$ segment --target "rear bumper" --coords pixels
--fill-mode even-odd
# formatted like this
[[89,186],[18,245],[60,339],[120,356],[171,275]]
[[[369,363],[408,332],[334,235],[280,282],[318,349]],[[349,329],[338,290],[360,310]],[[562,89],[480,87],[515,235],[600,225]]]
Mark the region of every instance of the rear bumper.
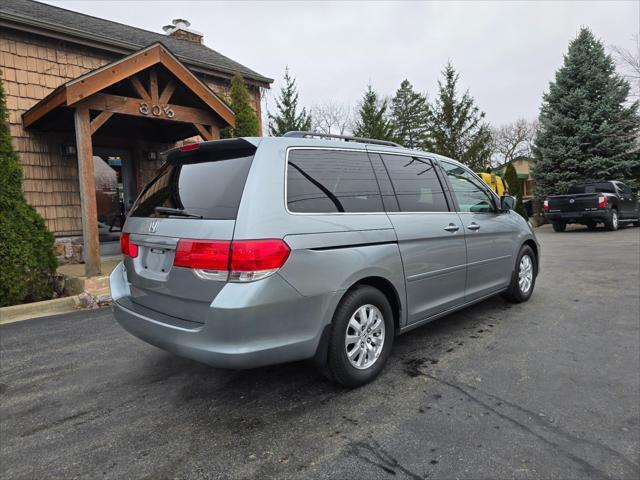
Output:
[[599,221],[601,222],[610,220],[611,216],[611,212],[610,208],[605,210],[599,210],[576,212],[555,212],[545,213],[543,217],[552,222],[577,223],[584,223],[594,221]]
[[276,274],[260,281],[243,284],[228,283],[219,293],[210,306],[208,315],[202,324],[178,319],[133,303],[128,296],[128,283],[124,267],[121,263],[110,275],[114,315],[119,324],[130,333],[148,343],[181,356],[221,368],[244,369],[311,358],[315,355],[324,328],[330,321],[339,293],[335,292],[322,296],[304,297]]

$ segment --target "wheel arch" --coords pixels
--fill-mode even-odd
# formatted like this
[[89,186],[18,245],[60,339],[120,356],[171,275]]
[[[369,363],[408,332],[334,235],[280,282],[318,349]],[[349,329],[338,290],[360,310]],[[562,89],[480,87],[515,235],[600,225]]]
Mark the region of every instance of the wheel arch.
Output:
[[395,330],[398,331],[400,327],[401,314],[402,310],[402,304],[397,290],[391,281],[383,277],[377,276],[369,276],[358,280],[346,290],[344,295],[362,285],[370,286],[377,289],[383,293],[391,305],[393,316]]
[[526,245],[530,247],[533,251],[535,256],[536,270],[536,276],[539,271],[539,263],[540,261],[539,248],[538,244],[532,239],[530,238],[526,240],[522,244],[521,248]]

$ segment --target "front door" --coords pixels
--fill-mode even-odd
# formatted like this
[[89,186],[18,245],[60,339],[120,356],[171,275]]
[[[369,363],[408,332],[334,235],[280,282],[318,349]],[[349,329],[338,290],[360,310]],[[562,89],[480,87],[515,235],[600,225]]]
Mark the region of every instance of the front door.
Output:
[[467,303],[507,287],[510,281],[514,265],[513,246],[517,239],[518,230],[516,220],[512,215],[499,212],[497,205],[497,199],[477,176],[464,167],[450,162],[440,161],[441,165],[447,176],[452,194],[456,201],[458,213],[464,228],[467,253],[467,269],[465,295]]
[[136,189],[133,165],[130,152],[122,149],[112,149],[95,147],[93,153],[98,225],[101,255],[113,255],[119,253],[119,243],[120,233],[127,213],[135,199]]
[[[448,202],[433,164],[429,159],[402,155],[370,153],[374,166],[382,159],[385,169],[376,169],[376,173],[387,172],[391,180],[392,193],[397,199],[397,211],[385,203],[389,217],[396,232],[404,268],[407,297],[408,323],[414,323],[445,311],[464,302],[466,252],[463,227],[459,217]],[[380,186],[385,197],[385,182],[381,181]]]

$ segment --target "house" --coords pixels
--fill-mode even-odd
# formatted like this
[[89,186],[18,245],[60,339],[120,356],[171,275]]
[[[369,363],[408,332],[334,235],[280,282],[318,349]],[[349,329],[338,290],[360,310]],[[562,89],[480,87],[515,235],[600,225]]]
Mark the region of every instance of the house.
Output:
[[[523,200],[529,200],[533,198],[534,194],[534,182],[531,173],[533,167],[534,161],[533,159],[521,156],[514,159],[512,163],[517,173],[523,195]],[[503,178],[506,168],[506,164],[500,166],[496,168],[496,173],[499,173]]]
[[230,86],[230,79],[237,71],[244,77],[260,119],[261,94],[273,81],[207,47],[202,34],[190,28],[189,21],[178,19],[164,27],[164,35],[29,0],[3,0],[0,4],[0,71],[5,90],[12,139],[22,161],[25,197],[39,212],[56,238],[55,251],[60,263],[84,260],[87,276],[100,274],[100,254],[116,253],[122,218],[143,186],[153,177],[161,162],[159,153],[179,142],[196,137],[207,140],[218,138],[220,129],[235,124],[235,115],[222,100]]

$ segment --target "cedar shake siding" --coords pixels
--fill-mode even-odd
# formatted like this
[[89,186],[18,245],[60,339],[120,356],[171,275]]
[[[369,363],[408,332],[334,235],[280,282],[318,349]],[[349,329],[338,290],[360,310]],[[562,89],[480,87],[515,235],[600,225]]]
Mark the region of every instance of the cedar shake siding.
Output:
[[[200,44],[146,31],[47,5],[23,0],[8,0],[0,5],[0,72],[5,89],[9,124],[13,143],[21,158],[24,179],[23,186],[26,199],[43,217],[49,230],[57,237],[80,236],[83,232],[81,215],[77,157],[63,155],[63,145],[76,145],[73,133],[40,132],[36,129],[24,129],[22,114],[49,95],[56,87],[147,46],[158,38],[180,57],[196,76],[221,98],[226,98],[234,69],[246,77],[255,107],[260,119],[261,88],[267,88],[272,81]],[[109,39],[98,41],[58,33],[50,35],[43,30],[36,33],[31,26],[35,20],[45,25],[50,20],[52,26],[68,23],[68,27],[77,30],[82,27],[114,31],[110,37],[113,41],[130,38],[141,43],[149,40],[148,45],[130,46],[129,51],[109,44]],[[171,147],[173,143],[129,142],[122,147],[129,149],[135,159],[135,181],[138,191],[153,177],[161,162],[157,160],[147,160],[148,151],[159,152]],[[20,19],[30,14],[29,28],[19,26]],[[97,142],[94,147],[102,146]]]

